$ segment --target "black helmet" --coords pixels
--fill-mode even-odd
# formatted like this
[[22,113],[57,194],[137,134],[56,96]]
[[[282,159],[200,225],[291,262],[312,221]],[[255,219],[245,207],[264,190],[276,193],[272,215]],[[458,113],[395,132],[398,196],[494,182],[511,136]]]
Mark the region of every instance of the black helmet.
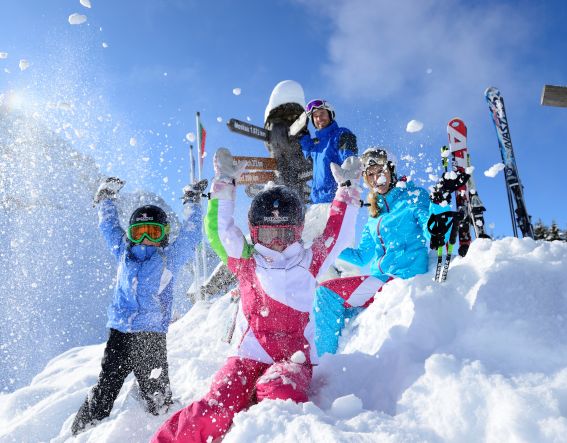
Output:
[[[132,214],[130,218],[129,224],[130,226],[137,223],[151,222],[155,223],[159,223],[165,226],[167,233],[169,233],[169,226],[168,219],[167,215],[165,211],[159,207],[154,205],[146,205],[136,209]],[[168,243],[169,236],[168,234],[164,238],[161,242],[161,246],[166,246]]]
[[388,157],[388,153],[385,148],[377,147],[371,147],[366,149],[361,156],[361,160],[363,167],[363,176],[366,183],[368,184],[365,173],[368,168],[375,165],[383,166],[386,165],[390,172],[391,178],[390,188],[395,187],[397,180],[396,169],[395,165]]
[[285,225],[302,226],[304,222],[304,208],[301,200],[295,191],[285,186],[278,185],[267,188],[258,193],[252,201],[248,216],[250,226],[263,226],[268,225],[272,226]]

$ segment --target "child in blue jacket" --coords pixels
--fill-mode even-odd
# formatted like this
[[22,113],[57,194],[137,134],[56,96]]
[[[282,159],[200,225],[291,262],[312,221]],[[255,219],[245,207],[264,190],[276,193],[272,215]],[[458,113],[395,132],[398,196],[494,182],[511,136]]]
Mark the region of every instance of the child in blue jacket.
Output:
[[148,412],[157,415],[171,404],[171,392],[168,371],[166,336],[172,313],[173,289],[176,277],[182,266],[192,258],[197,245],[201,240],[201,229],[202,217],[199,199],[207,183],[203,181],[185,189],[184,201],[187,217],[175,242],[169,243],[169,225],[166,213],[159,207],[152,205],[141,206],[132,213],[127,233],[120,227],[117,209],[114,201],[124,182],[112,177],[102,183],[95,197],[95,204],[99,204],[99,227],[107,244],[118,264],[117,281],[113,298],[108,308],[108,327],[110,331],[101,365],[102,369],[97,382],[76,415],[71,430],[75,436],[86,428],[108,416],[124,382],[129,373],[133,371],[138,383],[140,394],[146,404]]

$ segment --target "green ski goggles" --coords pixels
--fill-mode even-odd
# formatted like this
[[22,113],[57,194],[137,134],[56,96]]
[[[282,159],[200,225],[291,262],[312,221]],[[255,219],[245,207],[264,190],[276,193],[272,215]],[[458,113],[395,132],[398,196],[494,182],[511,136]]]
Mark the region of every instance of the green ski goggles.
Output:
[[152,242],[158,243],[162,241],[164,237],[168,234],[170,229],[169,225],[164,225],[160,223],[150,222],[144,222],[140,223],[136,223],[129,226],[127,233],[127,237],[132,243],[139,244],[146,238]]

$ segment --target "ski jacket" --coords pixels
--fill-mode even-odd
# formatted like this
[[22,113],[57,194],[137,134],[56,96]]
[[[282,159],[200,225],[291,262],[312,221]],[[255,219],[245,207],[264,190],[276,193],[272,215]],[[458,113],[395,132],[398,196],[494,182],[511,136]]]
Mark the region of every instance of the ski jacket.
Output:
[[176,240],[164,248],[144,245],[131,245],[119,223],[118,213],[114,201],[107,199],[99,205],[99,227],[108,246],[117,261],[118,266],[114,296],[107,310],[108,316],[107,327],[112,328],[124,333],[145,331],[166,333],[171,319],[174,283],[181,267],[193,257],[195,248],[201,240],[201,232],[199,228],[202,218],[200,205],[192,205],[191,214],[184,222]]
[[341,165],[345,159],[350,156],[357,155],[356,136],[347,128],[339,127],[336,121],[332,121],[328,126],[320,130],[315,131],[316,138],[312,139],[308,133],[299,139],[303,153],[306,158],[311,158],[313,162],[313,175],[310,198],[312,203],[330,203],[333,199],[334,195],[337,190],[337,185],[332,175],[330,167],[331,162]]
[[235,226],[233,216],[235,204],[233,200],[217,198],[212,194],[205,220],[205,227],[210,244],[222,260],[237,277],[241,294],[235,334],[236,349],[234,355],[270,364],[289,359],[300,350],[304,354],[306,363],[315,363],[317,356],[314,340],[314,325],[311,312],[317,284],[316,277],[332,264],[341,250],[353,240],[353,228],[359,208],[338,200],[340,191],[332,204],[329,217],[323,234],[314,241],[311,247],[307,249],[299,242],[294,243],[281,252],[274,251],[259,244],[248,244],[240,229]]
[[386,194],[377,196],[377,202],[380,212],[377,218],[369,218],[363,230],[359,244],[356,248],[348,248],[342,251],[339,258],[361,267],[370,263],[370,274],[384,282],[393,277],[406,279],[428,271],[428,242],[430,235],[427,230],[427,223],[431,212],[444,212],[438,205],[430,204],[427,191],[422,188],[417,187],[411,182],[400,181],[397,186],[393,188]]

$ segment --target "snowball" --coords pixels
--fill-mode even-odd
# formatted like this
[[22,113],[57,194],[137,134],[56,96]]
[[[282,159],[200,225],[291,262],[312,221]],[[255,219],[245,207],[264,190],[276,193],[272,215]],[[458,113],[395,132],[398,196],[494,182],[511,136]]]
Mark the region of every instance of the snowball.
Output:
[[241,93],[241,88],[234,88],[232,91],[234,95],[239,96]]
[[194,133],[190,132],[186,134],[185,137],[188,141],[193,142],[196,140],[196,137]]
[[158,379],[160,376],[162,372],[162,368],[160,367],[158,368],[156,368],[152,369],[152,370],[149,377],[151,379]]
[[6,59],[8,57],[8,53],[6,52],[0,52],[0,59]]
[[247,116],[246,119],[249,123],[251,121],[251,117]]
[[90,0],[80,0],[80,4],[86,8],[91,8],[91,4]]
[[108,48],[108,44],[106,42],[102,42],[102,47],[104,48]]
[[495,177],[498,173],[499,172],[505,168],[505,165],[502,163],[497,163],[489,168],[487,171],[484,171],[484,175],[491,178]]
[[83,23],[87,21],[87,17],[84,15],[83,15],[76,13],[72,13],[68,18],[68,22],[72,25],[78,25]]
[[137,144],[137,139],[135,137],[131,137],[129,142],[130,146],[135,147]]
[[421,131],[423,128],[423,123],[420,121],[416,120],[413,120],[409,121],[406,127],[406,132],[413,133]]
[[362,405],[362,401],[356,396],[352,394],[335,399],[330,409],[330,413],[334,416],[341,419],[346,419],[351,418],[359,414],[363,410]]
[[217,119],[217,122],[221,123],[219,122],[222,122],[222,117],[218,116],[220,117],[217,117],[216,121]]
[[29,61],[25,59],[21,59],[19,62],[19,69],[22,71],[26,70],[30,65]]
[[301,351],[297,351],[290,357],[291,362],[298,364],[303,364],[306,362],[306,358],[305,354]]

